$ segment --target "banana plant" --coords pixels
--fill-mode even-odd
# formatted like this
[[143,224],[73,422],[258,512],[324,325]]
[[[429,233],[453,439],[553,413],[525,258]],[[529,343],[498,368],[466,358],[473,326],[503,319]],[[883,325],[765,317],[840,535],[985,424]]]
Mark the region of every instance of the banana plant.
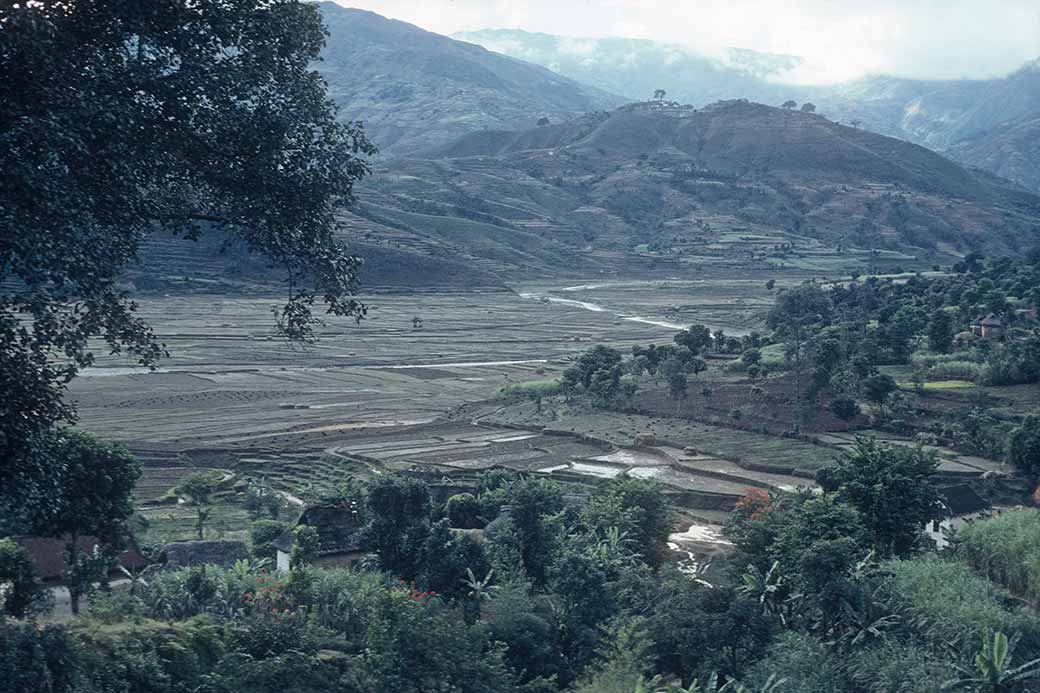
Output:
[[987,633],[983,638],[982,648],[974,657],[974,668],[961,665],[953,665],[962,674],[962,678],[949,681],[943,684],[943,690],[965,690],[977,693],[1009,693],[1019,687],[1022,683],[1040,676],[1040,658],[1029,661],[1015,668],[1011,668],[1012,653],[1014,646],[1002,631],[991,634]]
[[783,596],[785,585],[785,577],[779,573],[779,561],[774,561],[768,570],[763,574],[757,566],[749,565],[748,570],[742,577],[743,584],[737,589],[742,593],[756,599],[761,606],[764,614],[778,618],[783,625],[787,625],[787,619],[783,602]]

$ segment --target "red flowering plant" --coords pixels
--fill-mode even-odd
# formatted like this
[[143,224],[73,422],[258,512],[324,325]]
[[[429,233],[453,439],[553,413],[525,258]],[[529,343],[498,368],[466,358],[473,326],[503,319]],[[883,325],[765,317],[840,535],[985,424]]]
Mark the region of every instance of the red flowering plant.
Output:
[[759,488],[749,488],[743,497],[738,500],[726,524],[726,533],[737,546],[749,555],[758,556],[765,555],[768,548],[775,539],[775,533],[778,526],[778,512],[776,500],[769,492]]
[[413,581],[408,581],[401,579],[395,587],[391,588],[391,594],[397,598],[410,600],[416,602],[424,602],[437,597],[438,593],[434,591],[421,590]]
[[255,589],[245,592],[242,597],[244,603],[248,611],[252,613],[286,614],[294,611],[294,605],[286,589],[286,579],[273,575],[265,574],[257,577],[255,584]]

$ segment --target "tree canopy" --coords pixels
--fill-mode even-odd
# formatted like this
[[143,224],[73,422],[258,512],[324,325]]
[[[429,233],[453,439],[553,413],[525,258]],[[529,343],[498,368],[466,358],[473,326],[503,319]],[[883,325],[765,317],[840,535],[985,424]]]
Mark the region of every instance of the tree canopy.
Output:
[[364,156],[375,152],[358,125],[340,122],[320,76],[311,67],[326,40],[317,6],[292,0],[210,0],[133,3],[45,0],[0,8],[0,77],[6,92],[0,106],[0,347],[0,389],[0,457],[11,461],[0,487],[0,498],[39,488],[46,465],[30,453],[36,439],[54,423],[74,417],[61,395],[64,385],[95,357],[88,339],[101,336],[110,348],[151,366],[165,351],[118,282],[122,271],[135,260],[143,239],[160,231],[191,240],[212,233],[237,237],[284,268],[289,281],[285,306],[277,311],[278,328],[290,339],[310,339],[320,318],[311,310],[321,301],[332,315],[361,317],[365,307],[354,298],[360,259],[346,253],[334,236],[336,204],[350,200],[354,183],[369,171]]

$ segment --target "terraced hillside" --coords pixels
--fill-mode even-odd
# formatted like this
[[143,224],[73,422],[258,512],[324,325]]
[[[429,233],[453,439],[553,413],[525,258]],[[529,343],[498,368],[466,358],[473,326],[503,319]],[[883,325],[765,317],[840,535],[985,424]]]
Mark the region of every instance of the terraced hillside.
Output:
[[[845,255],[849,264],[929,266],[975,250],[996,254],[1034,245],[1039,240],[1040,198],[983,173],[972,172],[920,146],[834,123],[821,116],[731,100],[700,109],[660,103],[636,104],[558,124],[517,131],[489,131],[469,134],[437,152],[441,158],[400,160],[386,164],[362,191],[360,214],[381,225],[448,240],[506,264],[523,267],[527,258],[549,267],[566,248],[582,262],[605,261],[603,253],[620,252],[672,263],[678,274],[720,262],[771,270],[816,253]],[[526,259],[487,244],[523,249]]]

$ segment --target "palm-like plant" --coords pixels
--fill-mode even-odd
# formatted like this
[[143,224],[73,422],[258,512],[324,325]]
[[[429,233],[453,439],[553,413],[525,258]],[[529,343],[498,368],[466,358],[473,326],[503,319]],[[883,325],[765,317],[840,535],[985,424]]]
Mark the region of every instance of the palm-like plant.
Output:
[[1040,659],[1035,659],[1014,668],[1010,668],[1014,642],[1009,643],[1007,636],[1001,632],[984,635],[981,649],[974,658],[974,668],[961,665],[954,666],[962,674],[962,678],[946,682],[943,686],[943,690],[967,690],[979,693],[1007,693],[1015,689],[1024,682],[1040,675]]
[[466,567],[466,571],[467,577],[460,579],[468,589],[467,596],[475,600],[478,604],[485,600],[489,599],[498,586],[491,584],[494,572],[494,569],[490,569],[483,579],[477,578],[471,568]]
[[749,565],[748,570],[742,577],[743,584],[737,589],[742,593],[756,599],[766,615],[775,616],[786,626],[787,620],[783,603],[783,596],[785,585],[785,577],[779,573],[779,561],[774,561],[768,570],[763,574],[757,566]]
[[733,679],[720,686],[717,673],[712,673],[704,684],[695,679],[689,686],[684,688],[679,684],[673,684],[666,688],[659,688],[662,679],[659,675],[648,681],[642,680],[638,682],[634,693],[779,693],[786,682],[786,678],[778,678],[774,675],[770,675],[766,682],[759,688],[750,688]]

